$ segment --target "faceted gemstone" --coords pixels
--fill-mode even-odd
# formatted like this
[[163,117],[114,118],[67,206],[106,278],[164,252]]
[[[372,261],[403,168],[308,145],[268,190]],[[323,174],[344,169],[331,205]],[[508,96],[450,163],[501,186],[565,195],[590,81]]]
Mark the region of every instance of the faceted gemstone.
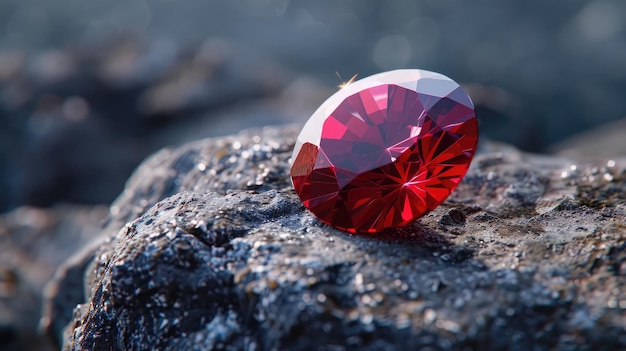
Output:
[[294,188],[305,206],[322,221],[337,228],[353,233],[375,233],[391,227],[405,226],[440,205],[457,186],[467,171],[476,149],[478,134],[476,118],[473,105],[469,97],[456,82],[440,74],[422,70],[396,70],[368,77],[346,86],[323,103],[304,126],[297,140],[292,158],[291,175]]

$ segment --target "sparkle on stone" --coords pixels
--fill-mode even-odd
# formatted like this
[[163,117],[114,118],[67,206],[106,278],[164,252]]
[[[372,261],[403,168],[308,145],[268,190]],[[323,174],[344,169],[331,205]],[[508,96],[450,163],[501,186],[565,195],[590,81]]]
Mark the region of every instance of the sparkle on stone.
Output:
[[477,122],[472,101],[456,82],[440,74],[422,70],[396,70],[368,77],[346,86],[322,104],[305,125],[297,140],[292,159],[291,175],[294,188],[306,207],[325,223],[352,233],[376,233],[388,228],[407,225],[440,205],[457,186],[467,171],[474,154],[478,137]]

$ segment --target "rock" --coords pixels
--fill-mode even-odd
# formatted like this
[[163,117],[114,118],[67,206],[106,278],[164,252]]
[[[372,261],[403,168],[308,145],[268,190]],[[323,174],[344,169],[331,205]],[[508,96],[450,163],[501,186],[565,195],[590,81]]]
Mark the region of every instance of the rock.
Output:
[[[168,350],[245,349],[268,350],[357,350],[434,349],[527,350],[609,350],[626,348],[626,202],[626,159],[610,163],[575,163],[568,159],[520,153],[510,148],[486,145],[455,193],[444,204],[409,227],[393,230],[377,237],[348,235],[322,224],[304,209],[291,189],[288,174],[288,162],[297,129],[289,127],[247,131],[235,136],[203,140],[158,152],[138,168],[111,209],[112,215],[96,246],[87,247],[56,275],[63,278],[84,270],[85,300],[57,304],[44,318],[58,325],[68,324],[64,334],[51,329],[66,350]],[[79,288],[62,279],[52,280],[49,291],[68,291]],[[53,293],[46,304],[61,301]]]
[[[104,206],[89,206],[59,205],[49,209],[22,207],[0,216],[0,344],[4,350],[22,350],[26,349],[51,350],[48,341],[37,333],[38,324],[40,320],[44,286],[52,276],[56,268],[72,254],[91,239],[101,229],[99,225],[109,210]],[[79,284],[78,289],[83,289]]]

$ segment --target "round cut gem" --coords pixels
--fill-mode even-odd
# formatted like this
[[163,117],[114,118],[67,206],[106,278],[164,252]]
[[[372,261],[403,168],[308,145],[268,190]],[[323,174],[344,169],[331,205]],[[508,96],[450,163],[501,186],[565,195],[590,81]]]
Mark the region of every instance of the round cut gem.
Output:
[[305,125],[297,140],[292,157],[291,176],[294,187],[303,204],[322,221],[337,228],[353,233],[376,233],[388,228],[407,225],[440,205],[455,189],[467,171],[475,151],[478,137],[477,122],[473,105],[469,97],[456,82],[440,74],[423,70],[396,70],[364,78],[343,88],[322,104]]

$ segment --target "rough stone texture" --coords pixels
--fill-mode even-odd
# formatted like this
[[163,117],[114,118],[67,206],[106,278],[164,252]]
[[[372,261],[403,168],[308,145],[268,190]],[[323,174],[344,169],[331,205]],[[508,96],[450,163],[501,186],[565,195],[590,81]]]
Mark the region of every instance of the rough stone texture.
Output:
[[[626,159],[580,164],[567,159],[523,154],[506,147],[485,144],[458,190],[441,206],[411,226],[374,238],[346,234],[320,224],[298,201],[289,184],[287,164],[296,128],[247,131],[237,136],[204,140],[159,152],[144,163],[129,181],[126,189],[110,209],[112,213],[99,245],[88,247],[60,272],[49,291],[67,291],[76,288],[67,282],[83,279],[78,268],[86,265],[84,301],[64,300],[51,293],[48,303],[48,331],[63,341],[65,349],[122,350],[238,349],[261,350],[391,350],[395,349],[472,350],[613,350],[626,348]],[[65,336],[58,331],[67,323]]]

